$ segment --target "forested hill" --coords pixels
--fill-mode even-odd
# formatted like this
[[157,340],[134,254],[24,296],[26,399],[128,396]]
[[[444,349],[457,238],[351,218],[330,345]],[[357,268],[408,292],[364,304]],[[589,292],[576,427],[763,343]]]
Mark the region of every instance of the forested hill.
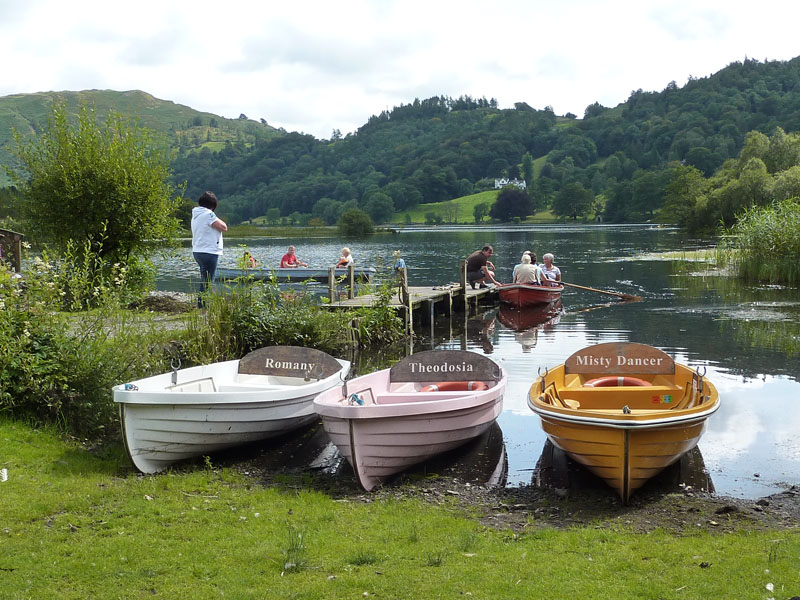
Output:
[[[634,91],[625,103],[611,109],[595,103],[587,107],[581,120],[573,115],[558,118],[551,109],[536,110],[521,102],[512,109],[498,109],[495,100],[436,97],[401,106],[370,118],[357,132],[340,139],[322,140],[295,133],[261,142],[250,148],[229,146],[218,154],[206,150],[180,158],[174,165],[177,181],[188,181],[188,194],[193,197],[210,188],[223,196],[226,216],[234,222],[280,210],[281,216],[311,214],[330,222],[348,205],[358,205],[379,221],[412,205],[445,200],[490,187],[498,176],[530,178],[532,158],[536,173],[529,191],[539,207],[558,201],[560,190],[591,192],[591,206],[575,208],[576,215],[604,210],[607,220],[630,220],[649,216],[661,203],[670,161],[683,161],[708,175],[739,152],[748,131],[758,130],[770,135],[778,126],[788,132],[800,130],[800,57],[789,61],[761,62],[754,60],[739,61],[708,77],[693,79],[681,88],[672,82],[659,92]],[[561,214],[568,214],[574,207],[561,207]]]
[[257,122],[242,115],[237,119],[228,119],[169,101],[163,100],[141,91],[86,90],[22,94],[0,97],[0,187],[9,183],[2,165],[13,164],[9,150],[13,142],[13,128],[23,136],[32,135],[44,129],[47,125],[53,101],[58,100],[64,102],[69,114],[77,115],[81,103],[93,107],[97,112],[98,120],[102,122],[111,109],[137,121],[140,126],[165,135],[169,143],[182,152],[204,146],[220,149],[228,142],[246,145],[281,134],[263,120]]
[[[536,209],[549,205],[556,214],[577,217],[601,213],[609,221],[639,220],[659,209],[675,163],[694,166],[708,177],[728,159],[737,157],[748,132],[755,130],[771,135],[778,126],[787,132],[800,131],[800,57],[789,61],[739,61],[708,77],[693,79],[681,88],[672,83],[660,92],[633,91],[627,101],[614,108],[591,104],[582,115],[556,116],[550,107],[539,111],[520,101],[511,109],[499,109],[495,100],[440,97],[414,101],[373,116],[355,133],[322,141],[308,135],[279,131],[246,117],[230,120],[156,99],[143,92],[58,92],[74,107],[80,99],[97,105],[99,114],[110,108],[138,119],[140,123],[168,135],[178,151],[173,166],[175,183],[187,182],[187,196],[196,199],[204,189],[215,190],[221,197],[220,213],[232,223],[262,215],[290,217],[301,222],[313,216],[332,224],[351,205],[367,211],[376,222],[384,222],[412,206],[447,200],[493,187],[495,177],[519,177],[527,180]],[[4,148],[11,125],[33,134],[45,122],[54,93],[0,97],[0,164],[8,164]]]

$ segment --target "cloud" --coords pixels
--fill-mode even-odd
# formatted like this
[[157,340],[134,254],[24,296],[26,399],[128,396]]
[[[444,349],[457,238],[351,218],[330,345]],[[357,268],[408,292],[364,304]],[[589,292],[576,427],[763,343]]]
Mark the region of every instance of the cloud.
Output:
[[420,0],[342,0],[336,3],[316,0],[266,5],[250,0],[228,0],[223,5],[207,0],[146,1],[121,13],[117,5],[99,0],[6,0],[0,4],[0,55],[5,60],[0,95],[61,89],[136,89],[201,110],[235,118],[241,113],[264,118],[273,125],[327,137],[333,128],[351,132],[383,109],[436,95],[496,98],[502,108],[523,101],[539,109],[551,104],[558,114],[581,113],[592,102],[615,107],[635,89],[662,90],[672,79],[682,86],[690,75],[705,76],[744,56],[788,60],[796,53],[794,27],[800,6],[765,0],[753,12],[743,0],[731,0],[723,12],[713,0],[679,0],[669,5],[653,0],[616,0],[604,3],[576,0],[548,4],[500,0],[490,6],[477,0],[431,2]]
[[722,40],[730,31],[731,21],[727,14],[709,10],[703,10],[687,12],[662,7],[652,13],[653,20],[673,39],[680,42],[693,41],[700,41],[705,42]]

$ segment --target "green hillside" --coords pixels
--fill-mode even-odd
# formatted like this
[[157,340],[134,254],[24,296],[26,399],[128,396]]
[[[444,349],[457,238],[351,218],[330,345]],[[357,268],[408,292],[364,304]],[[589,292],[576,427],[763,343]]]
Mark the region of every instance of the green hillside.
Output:
[[[269,214],[304,222],[314,217],[332,226],[348,208],[359,207],[380,224],[388,220],[424,222],[426,212],[441,217],[442,222],[472,223],[476,192],[490,189],[496,177],[531,177],[521,171],[533,158],[533,177],[527,190],[535,206],[559,218],[575,221],[600,216],[606,223],[651,221],[664,208],[668,189],[690,189],[692,206],[702,190],[681,187],[680,177],[711,177],[739,155],[750,136],[800,132],[800,57],[787,61],[738,61],[707,77],[690,79],[683,88],[670,81],[662,91],[636,90],[618,107],[605,107],[596,102],[587,106],[582,117],[555,115],[551,107],[539,111],[520,101],[511,109],[500,109],[495,99],[437,96],[402,104],[372,116],[357,131],[331,141],[295,132],[278,132],[254,121],[224,120],[135,92],[83,92],[74,96],[94,94],[122,112],[136,115],[148,126],[147,117],[162,111],[152,127],[171,135],[179,150],[172,164],[175,184],[186,182],[186,195],[192,199],[208,188],[224,199],[218,211],[231,225]],[[39,96],[0,98],[0,116],[22,128],[47,114],[46,107],[28,105]],[[680,219],[685,211],[666,212],[664,218]]]
[[443,223],[458,224],[470,224],[475,223],[473,212],[476,205],[480,203],[487,203],[490,207],[496,200],[499,190],[490,190],[457,198],[449,201],[418,205],[412,208],[394,214],[393,222],[402,224],[406,222],[417,223],[426,223],[428,213],[441,218]]
[[[168,142],[185,153],[208,145],[215,150],[220,150],[228,143],[238,143],[248,146],[259,140],[264,140],[282,134],[267,124],[247,119],[228,119],[169,101],[159,99],[139,90],[121,92],[108,90],[88,90],[20,94],[0,97],[0,166],[11,164],[10,147],[13,143],[13,128],[23,135],[32,135],[46,127],[54,98],[65,102],[69,113],[77,115],[81,103],[94,107],[102,121],[111,109],[136,121],[139,125],[167,136]],[[8,179],[4,169],[0,168],[0,187],[8,185]]]

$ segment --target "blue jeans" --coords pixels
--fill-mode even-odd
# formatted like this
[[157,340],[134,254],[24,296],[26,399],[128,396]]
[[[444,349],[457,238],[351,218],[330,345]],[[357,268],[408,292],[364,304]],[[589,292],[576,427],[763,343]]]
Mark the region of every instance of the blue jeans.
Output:
[[204,305],[202,294],[207,292],[215,277],[219,255],[215,254],[197,252],[193,252],[193,255],[200,268],[201,284],[201,293],[198,297],[198,308],[202,308]]

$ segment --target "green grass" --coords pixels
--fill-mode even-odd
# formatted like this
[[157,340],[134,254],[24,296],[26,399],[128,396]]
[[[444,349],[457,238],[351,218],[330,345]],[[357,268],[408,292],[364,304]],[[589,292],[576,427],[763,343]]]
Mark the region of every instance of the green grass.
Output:
[[534,159],[533,163],[534,169],[534,178],[538,178],[541,171],[544,165],[547,161],[547,154],[542,156]]
[[[491,190],[457,198],[449,201],[419,205],[404,211],[395,212],[391,222],[403,225],[406,221],[406,213],[410,216],[412,223],[417,224],[426,223],[426,214],[431,213],[439,215],[444,219],[443,224],[475,224],[473,210],[476,205],[483,202],[487,203],[491,206],[496,200],[499,190]],[[559,220],[547,209],[530,216],[522,222],[527,223],[549,223],[555,222]],[[536,170],[536,160],[534,166]]]
[[[231,469],[198,466],[154,476],[136,476],[119,450],[98,456],[51,433],[0,417],[0,468],[8,469],[8,480],[0,483],[0,595],[5,599],[40,598],[337,598],[489,598],[746,598],[789,597],[800,591],[800,537],[796,531],[733,532],[725,534],[687,531],[678,536],[670,532],[638,533],[606,523],[563,530],[537,527],[532,514],[529,527],[521,533],[483,527],[475,519],[447,505],[433,506],[412,499],[363,502],[351,497],[336,500],[320,492],[296,488],[265,488]],[[766,593],[767,583],[774,584],[775,594]]]
[[[457,198],[449,201],[419,205],[410,209],[395,213],[392,219],[393,223],[406,224],[406,214],[410,215],[412,224],[424,224],[426,220],[426,214],[431,213],[442,216],[444,224],[475,224],[473,213],[474,207],[478,204],[484,202],[491,206],[496,200],[499,190],[491,190]],[[529,224],[548,223],[555,223],[560,221],[558,217],[552,214],[549,209],[530,216],[521,222]],[[540,170],[543,163],[537,165],[537,158],[534,162],[534,168]],[[489,223],[488,217],[485,223]]]
[[232,238],[237,237],[295,237],[300,233],[305,237],[329,237],[335,235],[337,231],[336,227],[311,227],[289,226],[267,226],[259,224],[256,219],[253,224],[244,223],[231,226],[225,235]]
[[449,201],[419,205],[409,209],[395,213],[392,220],[395,223],[403,224],[407,221],[405,215],[409,215],[413,223],[426,223],[426,214],[431,213],[442,216],[445,223],[451,223],[474,224],[473,210],[476,205],[483,202],[487,203],[491,206],[496,200],[499,190],[491,190],[457,198]]

